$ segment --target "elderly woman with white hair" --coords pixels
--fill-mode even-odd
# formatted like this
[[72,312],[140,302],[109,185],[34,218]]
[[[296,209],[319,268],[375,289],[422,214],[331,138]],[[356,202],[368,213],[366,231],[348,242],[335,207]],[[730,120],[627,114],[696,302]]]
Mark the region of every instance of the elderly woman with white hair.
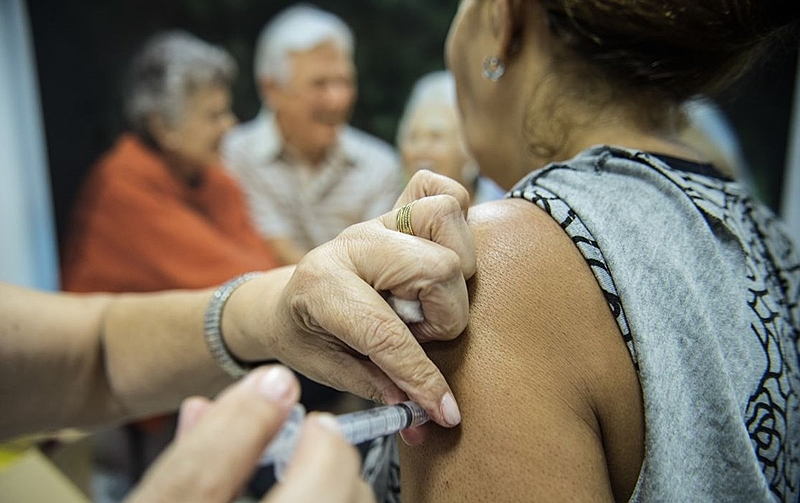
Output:
[[220,140],[235,122],[231,109],[230,85],[236,74],[236,64],[225,51],[184,32],[174,31],[153,36],[132,64],[125,99],[125,108],[130,128],[102,158],[86,180],[78,199],[66,240],[62,263],[63,288],[70,291],[142,292],[166,289],[207,287],[248,271],[270,269],[276,265],[272,255],[260,239],[251,223],[243,197],[237,184],[219,165]]
[[423,76],[415,83],[398,126],[397,142],[406,175],[410,178],[413,174],[422,169],[427,169],[452,178],[467,188],[473,204],[499,199],[506,192],[490,179],[480,176],[478,165],[469,153],[463,140],[459,113],[457,108],[455,84],[452,74],[446,71],[436,71]]
[[[230,85],[236,73],[235,61],[224,51],[180,30],[153,35],[132,63],[124,101],[130,131],[123,134],[88,175],[78,197],[62,251],[62,289],[74,292],[140,292],[209,287],[250,271],[271,269],[277,265],[272,253],[255,231],[238,184],[218,165],[220,140],[236,120],[231,111]],[[175,416],[160,416],[131,425],[126,431],[108,432],[108,445],[117,445],[127,455],[105,453],[113,458],[110,474],[114,485],[129,486],[140,476],[150,461],[172,437]]]

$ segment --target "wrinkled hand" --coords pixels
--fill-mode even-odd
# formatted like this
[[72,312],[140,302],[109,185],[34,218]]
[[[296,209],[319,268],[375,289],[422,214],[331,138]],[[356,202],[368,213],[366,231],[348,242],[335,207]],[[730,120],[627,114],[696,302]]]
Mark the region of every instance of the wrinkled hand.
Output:
[[[394,403],[410,398],[425,408],[436,422],[444,426],[454,426],[460,422],[460,413],[448,384],[438,369],[427,357],[419,342],[454,339],[466,328],[469,310],[466,280],[474,274],[476,263],[471,233],[465,219],[469,203],[467,191],[453,180],[421,170],[412,179],[397,205],[420,198],[414,206],[411,217],[416,237],[397,232],[394,225],[397,209],[371,221],[351,226],[333,240],[311,251],[298,265],[284,290],[282,301],[293,337],[286,338],[279,352],[280,360],[309,377],[341,390],[346,390],[379,402]],[[383,298],[390,294],[401,299],[420,302],[425,321],[406,326]]]
[[[205,503],[230,502],[237,496],[254,471],[256,463],[269,441],[279,430],[299,396],[299,385],[290,370],[273,365],[255,370],[247,377],[224,392],[215,403],[200,397],[187,399],[182,405],[177,439],[149,471],[129,499],[129,503],[188,501]],[[273,488],[262,501],[272,503],[308,502],[366,503],[375,501],[372,492],[360,476],[360,456],[336,431],[333,417],[327,414],[310,414],[303,426],[297,446],[282,482]]]

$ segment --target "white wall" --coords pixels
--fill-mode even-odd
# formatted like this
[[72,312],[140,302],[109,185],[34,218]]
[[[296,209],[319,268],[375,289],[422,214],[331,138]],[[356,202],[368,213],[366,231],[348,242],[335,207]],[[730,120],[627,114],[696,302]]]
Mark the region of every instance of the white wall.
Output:
[[800,62],[799,60],[795,85],[795,94],[794,98],[792,122],[788,144],[787,162],[784,179],[781,214],[796,242],[800,243]]
[[0,281],[50,290],[58,288],[58,268],[56,239],[37,78],[27,10],[23,0],[0,0]]

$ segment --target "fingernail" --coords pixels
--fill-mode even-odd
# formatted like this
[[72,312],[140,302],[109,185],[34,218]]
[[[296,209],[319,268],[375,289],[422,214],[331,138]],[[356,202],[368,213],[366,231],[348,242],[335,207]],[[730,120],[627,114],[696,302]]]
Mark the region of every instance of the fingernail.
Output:
[[336,433],[341,436],[342,432],[340,427],[334,416],[332,414],[324,413],[319,414],[315,414],[311,419],[315,421],[318,425],[325,429]]
[[457,426],[461,421],[461,415],[457,404],[451,392],[449,392],[441,399],[440,407],[444,420],[448,426]]
[[186,417],[192,414],[192,413],[196,408],[195,404],[196,402],[191,398],[184,399],[179,407],[178,418],[180,424],[181,419]]
[[265,373],[258,376],[255,384],[259,394],[269,400],[288,405],[292,403],[293,393],[292,393],[294,377],[291,371],[282,366],[274,366]]
[[176,431],[176,435],[179,435],[185,432],[188,427],[194,422],[199,406],[198,401],[191,398],[182,401],[179,411]]

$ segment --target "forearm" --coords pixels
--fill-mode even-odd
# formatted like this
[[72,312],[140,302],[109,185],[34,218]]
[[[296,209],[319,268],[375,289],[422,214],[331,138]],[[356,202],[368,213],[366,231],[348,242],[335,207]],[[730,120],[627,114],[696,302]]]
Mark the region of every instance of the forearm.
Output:
[[[191,395],[211,396],[231,381],[212,359],[203,336],[203,317],[213,290],[199,291],[177,291],[149,294],[124,295],[115,298],[106,311],[99,336],[100,351],[103,361],[103,372],[109,389],[110,399],[121,407],[123,416],[140,416],[177,409],[181,399]],[[87,417],[95,419],[99,410]]]
[[287,284],[295,269],[294,265],[273,269],[258,277],[239,286],[230,297],[223,311],[222,324],[221,328],[226,345],[234,357],[248,363],[280,359],[280,345],[290,343],[293,331],[297,328],[293,325],[290,314],[281,299]]
[[[96,295],[46,294],[0,284],[0,402],[9,413],[0,415],[0,438],[70,426],[86,427],[176,409],[183,398],[192,395],[213,395],[232,381],[212,359],[203,337],[203,319],[212,291],[178,291],[150,294]],[[271,272],[243,286],[232,295],[223,312],[223,334],[232,351],[242,360],[259,361],[273,358],[266,335],[279,330],[273,315],[281,291],[291,273],[291,268]]]
[[[179,291],[142,295],[119,296],[110,304],[103,322],[101,338],[109,385],[113,398],[123,405],[127,414],[138,415],[175,409],[183,398],[193,395],[211,396],[231,382],[231,378],[214,361],[204,339],[204,316],[213,290],[200,291]],[[276,359],[277,343],[290,328],[286,316],[280,316],[279,302],[284,286],[294,270],[290,267],[270,271],[238,287],[225,304],[222,312],[221,329],[226,346],[237,359],[251,363]]]
[[96,411],[108,416],[121,409],[111,398],[105,377],[99,336],[102,314],[110,302],[111,297],[102,295],[86,296],[42,293],[0,283],[0,394],[4,412],[0,416],[0,438],[76,424],[76,418],[84,412],[88,415]]

